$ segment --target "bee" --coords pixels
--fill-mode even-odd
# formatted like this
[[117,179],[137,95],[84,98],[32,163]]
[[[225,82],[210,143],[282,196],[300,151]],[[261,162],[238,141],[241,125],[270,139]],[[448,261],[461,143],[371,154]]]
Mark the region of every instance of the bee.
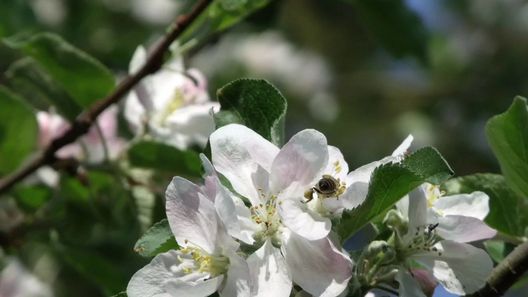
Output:
[[306,203],[310,202],[313,198],[314,192],[318,194],[321,198],[338,197],[345,191],[345,185],[340,182],[340,180],[335,178],[330,175],[323,175],[323,177],[318,181],[316,185],[304,193],[304,197],[307,199]]

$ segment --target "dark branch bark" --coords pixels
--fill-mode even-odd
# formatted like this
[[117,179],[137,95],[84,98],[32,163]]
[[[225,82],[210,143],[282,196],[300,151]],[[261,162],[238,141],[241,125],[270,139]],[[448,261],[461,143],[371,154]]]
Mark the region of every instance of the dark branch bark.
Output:
[[63,147],[73,142],[86,133],[99,115],[107,108],[111,105],[117,102],[125,95],[142,79],[147,75],[156,71],[162,66],[164,54],[172,43],[177,39],[208,6],[214,0],[200,0],[195,6],[189,14],[178,17],[172,26],[170,31],[156,45],[143,66],[135,73],[127,77],[118,85],[114,91],[105,98],[97,102],[88,109],[78,116],[69,129],[61,136],[53,140],[49,146],[44,149],[41,153],[20,168],[12,174],[0,180],[0,194],[4,193],[17,183],[35,171],[42,166],[54,163],[55,159],[55,153]]
[[494,268],[484,287],[476,292],[467,296],[472,297],[488,297],[501,296],[512,286],[516,283],[519,279],[528,269],[528,242],[525,242],[518,246]]

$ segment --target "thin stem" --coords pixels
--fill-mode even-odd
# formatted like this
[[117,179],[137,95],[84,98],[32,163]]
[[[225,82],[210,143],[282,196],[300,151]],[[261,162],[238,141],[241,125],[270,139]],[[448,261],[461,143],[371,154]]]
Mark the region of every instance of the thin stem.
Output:
[[135,73],[127,77],[116,87],[114,91],[105,98],[98,101],[88,109],[78,116],[69,129],[62,135],[56,138],[39,154],[12,174],[0,180],[0,194],[4,193],[17,183],[25,178],[42,166],[48,164],[52,164],[55,159],[55,153],[61,148],[75,141],[81,136],[87,133],[89,129],[99,115],[107,108],[118,101],[125,95],[132,90],[134,86],[146,76],[160,69],[163,63],[163,58],[165,53],[173,42],[184,33],[189,26],[200,16],[214,0],[200,0],[188,15],[179,16],[173,24],[167,34],[159,42],[149,56],[145,64]]

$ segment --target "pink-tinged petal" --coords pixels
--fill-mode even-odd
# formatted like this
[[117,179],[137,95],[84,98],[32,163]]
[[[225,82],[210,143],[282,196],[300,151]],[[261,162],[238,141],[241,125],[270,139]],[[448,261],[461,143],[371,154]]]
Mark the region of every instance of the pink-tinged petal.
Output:
[[454,241],[444,240],[435,245],[437,252],[429,252],[428,254],[415,257],[415,259],[433,271],[433,275],[449,292],[460,295],[464,295],[472,293],[484,286],[487,278],[493,267],[493,263],[489,256],[484,250],[477,248],[465,243],[459,243]]
[[254,244],[253,233],[259,228],[251,219],[251,214],[248,208],[243,203],[240,198],[236,196],[230,191],[222,185],[216,172],[213,166],[204,154],[200,154],[200,156],[205,173],[204,176],[204,185],[201,190],[209,200],[213,201],[218,215],[220,219],[223,223],[226,229],[228,234],[248,244]]
[[[439,224],[437,228],[438,235],[445,239],[461,242],[471,242],[491,238],[495,236],[497,232],[485,224],[482,220],[471,217],[449,215],[447,216],[440,216],[435,220]],[[431,223],[435,223],[432,220]]]
[[439,211],[444,215],[456,215],[476,218],[482,220],[486,217],[489,212],[489,197],[485,193],[476,191],[470,194],[463,194],[441,197],[435,201],[433,207]]
[[270,185],[272,193],[278,193],[287,189],[284,198],[302,198],[305,191],[316,183],[321,178],[329,157],[327,142],[325,136],[316,130],[307,129],[295,134],[282,148],[273,162],[271,169],[270,180]]
[[292,280],[285,261],[279,249],[275,248],[268,239],[258,250],[248,257],[247,262],[249,267],[252,284],[251,296],[256,297],[266,297],[270,296],[279,297],[289,297],[292,287]]
[[259,135],[255,132],[244,126],[236,124],[231,124],[220,128],[210,135],[210,140],[212,156],[212,161],[216,169],[228,179],[236,192],[247,198],[254,204],[258,204],[261,202],[257,189],[254,185],[253,176],[260,166],[267,172],[270,171],[273,160],[280,150],[277,147]]
[[411,297],[426,297],[419,284],[416,279],[413,278],[409,272],[404,269],[400,269],[397,274],[395,278],[398,283],[399,283],[399,287],[398,291],[400,296]]
[[393,151],[392,156],[396,157],[400,157],[405,155],[408,151],[414,139],[415,138],[411,135],[408,135],[400,145]]
[[323,170],[323,174],[331,175],[335,178],[339,178],[341,181],[345,182],[349,169],[348,165],[339,149],[333,146],[328,146],[328,151],[329,155],[328,162],[325,169]]
[[225,278],[226,278],[224,286],[220,289],[219,293],[221,297],[229,297],[233,296],[242,297],[249,297],[251,293],[249,267],[246,261],[241,257],[234,253],[229,256],[229,268],[226,274]]
[[425,294],[430,297],[433,296],[435,290],[438,285],[438,283],[434,277],[428,270],[424,269],[416,268],[411,268],[410,273],[415,280],[419,283],[420,287]]
[[331,222],[329,218],[323,217],[319,214],[309,209],[305,203],[291,199],[280,201],[279,210],[281,218],[284,225],[297,234],[309,240],[317,240],[326,237],[330,231],[331,227]]
[[127,296],[132,297],[167,297],[178,296],[201,297],[208,296],[216,291],[223,280],[222,276],[210,279],[205,275],[196,274],[192,275],[185,274],[179,266],[182,265],[180,252],[174,250],[157,255],[152,261],[133,275],[127,287]]
[[209,253],[214,253],[216,246],[216,242],[218,234],[218,223],[215,208],[212,202],[200,194],[200,188],[194,184],[180,177],[175,177],[167,188],[166,195],[166,209],[168,221],[172,231],[179,245],[186,246],[188,242],[201,248]]
[[348,282],[351,276],[352,262],[348,256],[342,252],[334,245],[330,239],[324,238],[319,240],[309,241],[298,235],[292,232],[285,232],[282,249],[294,282],[300,286],[303,290],[315,296],[328,297],[340,295],[347,288]]

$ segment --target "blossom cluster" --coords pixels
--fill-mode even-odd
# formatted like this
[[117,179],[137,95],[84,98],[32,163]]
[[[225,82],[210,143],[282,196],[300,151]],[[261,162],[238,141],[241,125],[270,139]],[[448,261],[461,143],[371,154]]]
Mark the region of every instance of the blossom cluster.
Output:
[[213,132],[209,138],[212,161],[201,155],[204,170],[203,183],[197,184],[180,177],[175,177],[166,190],[166,211],[169,225],[180,248],[158,255],[131,278],[126,293],[131,297],[208,296],[216,292],[221,296],[289,296],[294,293],[316,296],[355,296],[356,292],[367,293],[370,288],[395,287],[401,296],[425,296],[439,283],[452,293],[459,294],[471,293],[483,286],[492,266],[489,256],[482,250],[467,243],[492,237],[496,233],[482,221],[489,212],[488,197],[483,192],[462,195],[446,196],[435,186],[427,184],[422,185],[400,200],[395,208],[387,213],[383,222],[392,233],[388,239],[371,241],[358,256],[349,254],[343,247],[335,231],[343,213],[361,205],[366,200],[371,176],[375,168],[383,164],[402,162],[413,138],[408,138],[389,156],[351,171],[338,148],[328,145],[324,135],[314,130],[304,130],[295,134],[281,149],[245,126],[231,123]]

